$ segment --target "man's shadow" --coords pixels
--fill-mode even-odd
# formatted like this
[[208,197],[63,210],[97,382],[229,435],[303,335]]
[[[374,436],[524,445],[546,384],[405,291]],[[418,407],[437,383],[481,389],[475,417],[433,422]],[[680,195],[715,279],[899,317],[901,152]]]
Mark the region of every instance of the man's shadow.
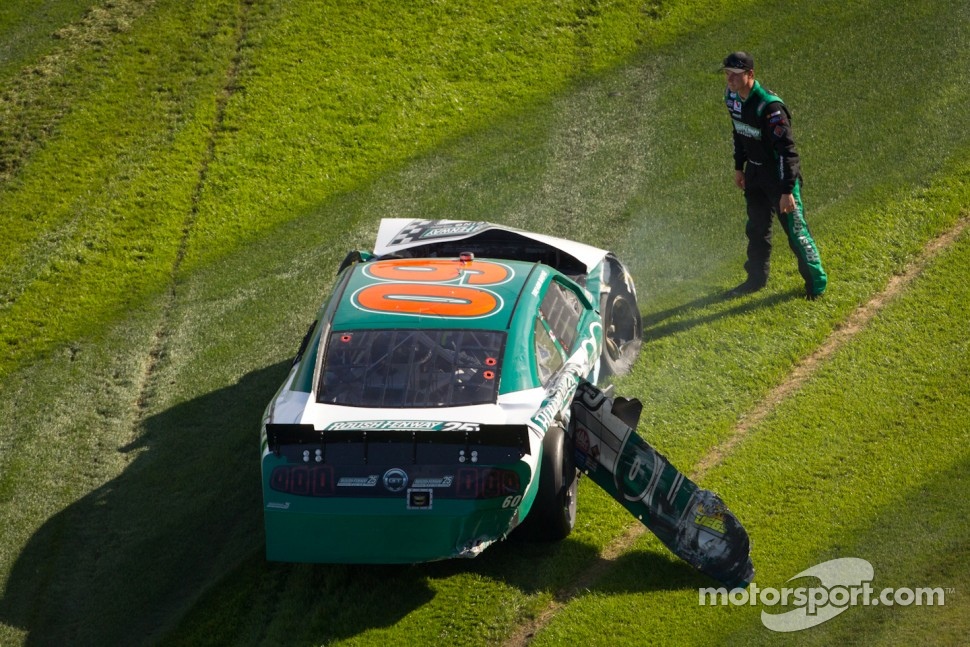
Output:
[[[730,291],[720,291],[702,296],[687,303],[654,313],[642,316],[643,340],[646,343],[728,317],[734,317],[798,298],[799,293],[795,291],[767,293],[762,296],[755,295],[741,296],[732,295]],[[734,306],[697,315],[693,317],[683,318],[687,314],[697,311],[706,311],[709,307],[728,302],[736,302]]]

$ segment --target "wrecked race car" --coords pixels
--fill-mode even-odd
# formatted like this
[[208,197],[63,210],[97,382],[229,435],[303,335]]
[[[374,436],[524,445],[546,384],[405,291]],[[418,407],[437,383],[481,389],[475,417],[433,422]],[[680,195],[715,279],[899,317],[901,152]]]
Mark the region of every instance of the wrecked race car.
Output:
[[[577,394],[629,369],[639,351],[642,329],[632,278],[621,262],[610,252],[572,241],[481,222],[384,219],[373,252],[352,251],[340,268],[336,284],[304,339],[288,377],[265,411],[261,436],[263,496],[267,559],[281,561],[335,563],[410,563],[476,555],[514,531],[541,540],[563,540],[575,526],[578,458],[576,420],[591,418],[577,415]],[[714,524],[715,511],[700,517]],[[591,438],[590,422],[582,433]]]

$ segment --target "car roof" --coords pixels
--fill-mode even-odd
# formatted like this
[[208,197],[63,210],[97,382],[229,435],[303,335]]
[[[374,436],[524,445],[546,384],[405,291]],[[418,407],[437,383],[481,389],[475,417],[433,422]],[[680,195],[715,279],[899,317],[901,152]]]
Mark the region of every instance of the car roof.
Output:
[[[354,266],[333,315],[331,325],[333,331],[400,328],[434,328],[507,330],[523,289],[545,280],[554,270],[540,264],[519,261],[484,259],[463,260],[434,258],[430,259],[389,259],[360,263]],[[527,301],[534,302],[538,289]]]

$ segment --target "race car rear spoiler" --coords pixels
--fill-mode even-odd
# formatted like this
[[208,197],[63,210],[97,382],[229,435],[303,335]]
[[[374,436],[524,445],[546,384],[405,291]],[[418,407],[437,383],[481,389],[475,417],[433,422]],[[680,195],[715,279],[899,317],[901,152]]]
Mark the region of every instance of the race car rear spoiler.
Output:
[[467,463],[496,464],[513,462],[530,453],[528,426],[522,425],[475,425],[475,430],[369,430],[359,429],[319,430],[308,424],[266,424],[268,448],[278,456],[285,456],[288,460],[332,464],[378,464],[395,463],[428,464]]

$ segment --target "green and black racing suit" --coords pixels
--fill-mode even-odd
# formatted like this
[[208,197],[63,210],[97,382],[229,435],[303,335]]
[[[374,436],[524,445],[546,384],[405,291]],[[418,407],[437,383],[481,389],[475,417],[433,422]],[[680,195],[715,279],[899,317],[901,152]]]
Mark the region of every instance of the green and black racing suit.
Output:
[[[763,285],[767,282],[769,271],[772,217],[776,213],[788,238],[790,247],[797,257],[799,271],[805,282],[807,295],[819,295],[826,289],[827,279],[816,244],[805,221],[801,197],[801,178],[798,154],[792,137],[790,113],[782,100],[756,82],[746,100],[727,89],[725,101],[733,122],[734,160],[736,170],[744,172],[745,185],[744,192],[747,208],[746,234],[748,239],[746,270],[749,284]],[[785,214],[779,212],[780,196],[791,192],[797,205],[795,211]]]

